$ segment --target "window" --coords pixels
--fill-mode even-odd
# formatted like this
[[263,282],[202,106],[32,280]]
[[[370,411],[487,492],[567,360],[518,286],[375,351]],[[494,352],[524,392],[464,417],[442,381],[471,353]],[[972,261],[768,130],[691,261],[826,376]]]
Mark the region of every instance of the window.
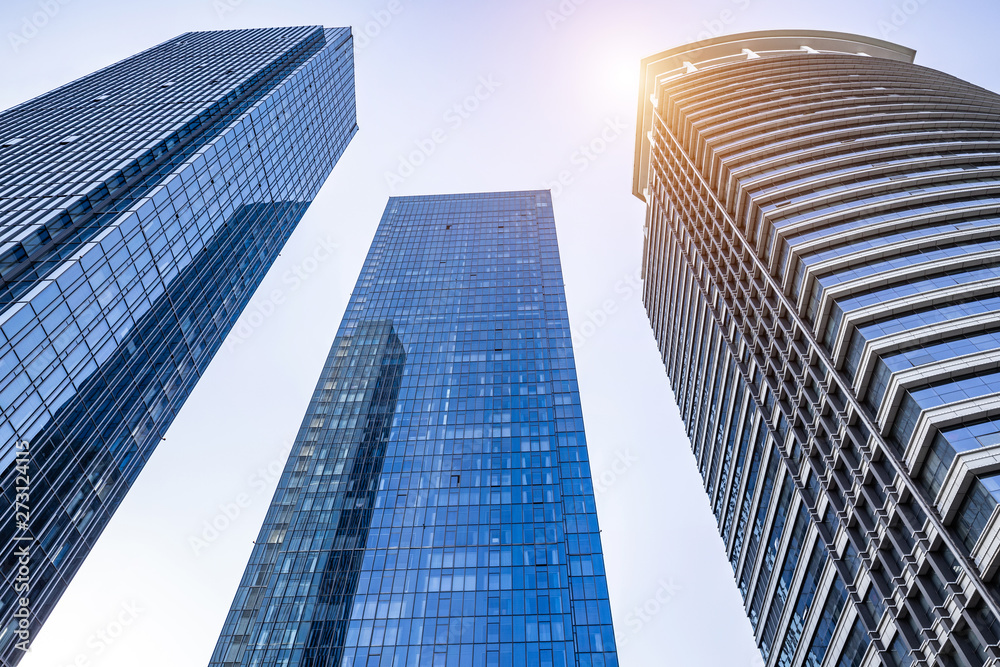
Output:
[[859,667],[864,656],[871,642],[866,629],[861,621],[860,617],[857,617],[849,634],[839,661],[838,660],[837,667]]
[[997,504],[997,498],[1000,494],[1000,471],[979,477],[974,479],[959,509],[958,515],[953,525],[956,533],[968,549],[972,551]]
[[834,579],[811,643],[805,662],[808,667],[821,667],[836,625],[845,605],[847,594],[846,589],[840,577],[836,575]]

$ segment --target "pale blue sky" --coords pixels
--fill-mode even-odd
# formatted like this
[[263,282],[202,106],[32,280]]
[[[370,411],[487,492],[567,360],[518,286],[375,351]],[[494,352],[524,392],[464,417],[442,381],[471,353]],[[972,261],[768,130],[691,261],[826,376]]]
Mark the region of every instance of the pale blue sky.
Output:
[[[713,34],[794,27],[845,31],[889,39],[917,49],[917,62],[1000,91],[994,46],[1000,8],[995,2],[927,0],[516,0],[470,3],[418,0],[313,1],[297,0],[173,0],[166,4],[99,0],[5,0],[0,8],[0,108],[5,108],[186,31],[300,24],[356,27],[359,132],[252,301],[240,329],[217,356],[41,633],[22,667],[85,665],[109,667],[206,665],[283,463],[283,444],[293,439],[383,208],[389,195],[552,187],[584,407],[622,665],[748,666],[760,663],[636,288],[644,207],[630,195],[639,60],[647,55]],[[203,527],[239,498],[244,504],[219,534],[202,536]],[[267,318],[250,315],[270,311],[268,294],[279,289],[283,300]],[[310,256],[331,247],[331,258],[313,265]],[[479,93],[467,114],[453,108]],[[205,548],[192,548],[191,537],[205,537]],[[421,144],[431,155],[409,160]],[[564,186],[551,185],[565,171]]]

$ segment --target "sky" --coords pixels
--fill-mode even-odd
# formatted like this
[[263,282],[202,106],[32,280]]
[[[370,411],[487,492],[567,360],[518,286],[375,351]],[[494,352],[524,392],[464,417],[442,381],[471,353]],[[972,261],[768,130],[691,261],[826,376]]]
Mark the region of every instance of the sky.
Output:
[[294,25],[354,26],[359,131],[248,306],[37,638],[21,667],[172,667],[207,664],[272,494],[387,199],[398,195],[550,188],[552,192],[621,665],[757,666],[761,663],[641,301],[640,274],[644,204],[630,195],[640,58],[689,42],[743,31],[796,28],[844,31],[886,39],[917,49],[916,62],[1000,91],[994,46],[1000,3],[974,0],[517,0],[470,2],[431,0],[174,0],[156,3],[109,0],[4,0],[0,7],[0,109],[9,107],[187,31]]

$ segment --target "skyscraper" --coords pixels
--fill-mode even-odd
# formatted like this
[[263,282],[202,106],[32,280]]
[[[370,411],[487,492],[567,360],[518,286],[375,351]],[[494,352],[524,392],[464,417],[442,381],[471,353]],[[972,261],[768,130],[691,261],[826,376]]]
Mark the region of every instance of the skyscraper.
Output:
[[324,665],[490,667],[617,666],[617,662],[550,196],[546,191],[390,198],[289,457],[211,661],[214,667],[284,664],[293,667]]
[[998,656],[1000,541],[1000,374],[1000,255],[997,193],[1000,186],[1000,97],[949,75],[912,64],[914,51],[874,39],[828,32],[776,31],[722,37],[668,51],[643,60],[634,193],[648,204],[644,256],[645,304],[755,636],[767,665],[978,665]]
[[303,27],[185,34],[0,114],[0,449],[4,506],[0,521],[0,559],[4,581],[0,597],[0,662],[14,664],[63,591],[355,132],[353,57],[350,30]]

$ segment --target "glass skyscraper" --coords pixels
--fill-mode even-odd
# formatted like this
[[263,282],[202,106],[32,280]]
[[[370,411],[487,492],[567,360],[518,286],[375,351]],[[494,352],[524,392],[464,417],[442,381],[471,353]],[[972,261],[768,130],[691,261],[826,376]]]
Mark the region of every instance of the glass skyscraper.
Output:
[[0,118],[0,479],[4,505],[0,520],[0,663],[16,663],[98,537],[356,130],[351,30],[308,27],[188,33],[1,113]]
[[289,457],[211,661],[211,666],[506,667],[613,667],[617,661],[550,196],[542,191],[407,197],[390,199]]
[[645,304],[762,657],[768,666],[981,665],[1000,656],[1000,372],[1000,96],[948,75],[912,64],[913,51],[878,40],[827,32],[775,31],[722,37],[667,51],[642,61],[634,193],[648,204],[644,256]]

